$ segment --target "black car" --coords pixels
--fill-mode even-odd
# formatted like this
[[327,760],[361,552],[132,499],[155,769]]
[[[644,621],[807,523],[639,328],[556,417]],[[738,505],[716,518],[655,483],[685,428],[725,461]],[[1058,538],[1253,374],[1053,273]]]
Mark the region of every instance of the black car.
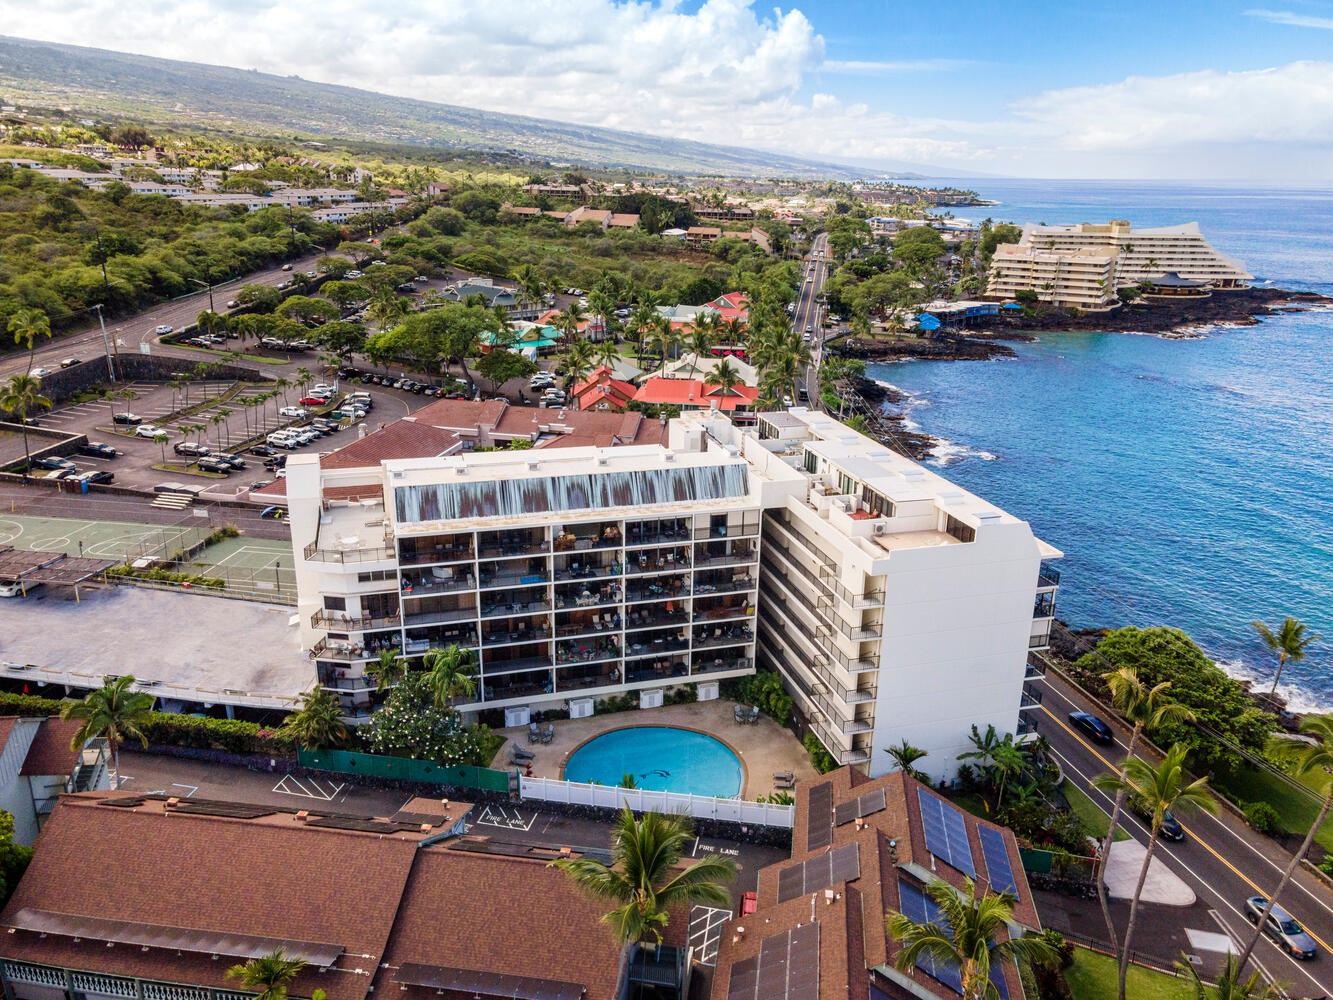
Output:
[[274,471],[281,468],[284,468],[287,460],[287,455],[281,454],[265,459],[263,463],[264,468],[270,471]]
[[126,413],[118,413],[113,416],[113,423],[123,425],[127,425],[136,426],[142,423],[142,417],[128,412]]
[[89,442],[78,447],[79,453],[84,455],[111,459],[117,457],[119,453],[115,448],[107,444],[98,442]]
[[[1183,827],[1168,809],[1164,814],[1163,821],[1158,834],[1166,840],[1179,842],[1185,840],[1185,833]],[[1132,796],[1129,801],[1130,807],[1134,814],[1147,824],[1151,824],[1152,818],[1152,811],[1140,797]]]
[[77,476],[78,480],[92,484],[103,484],[112,482],[114,479],[114,474],[108,471],[100,470],[90,470],[82,473]]
[[1110,744],[1114,742],[1114,734],[1108,725],[1096,716],[1085,712],[1077,711],[1069,713],[1068,718],[1070,723],[1096,743],[1103,744]]
[[205,457],[210,455],[211,451],[207,446],[193,442],[185,441],[181,441],[173,445],[173,452],[179,455],[194,457]]
[[210,457],[205,457],[198,460],[197,466],[200,470],[228,475],[231,473],[231,466],[227,463],[218,459]]
[[269,457],[279,454],[276,450],[270,446],[261,444],[251,447],[247,450],[249,454],[262,457]]
[[76,467],[74,462],[67,458],[56,456],[47,456],[49,457],[39,458],[32,463],[34,467],[49,470],[74,470]]

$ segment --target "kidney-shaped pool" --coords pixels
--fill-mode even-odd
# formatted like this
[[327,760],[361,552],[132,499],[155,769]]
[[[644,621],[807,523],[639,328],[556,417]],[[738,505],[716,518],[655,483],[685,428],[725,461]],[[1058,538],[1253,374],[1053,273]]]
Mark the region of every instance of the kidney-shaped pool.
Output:
[[632,776],[636,787],[648,790],[690,793],[703,796],[734,797],[740,795],[744,778],[743,768],[736,754],[718,739],[695,731],[669,727],[650,726],[613,730],[586,742],[573,753],[565,767],[564,780],[618,786],[627,774]]

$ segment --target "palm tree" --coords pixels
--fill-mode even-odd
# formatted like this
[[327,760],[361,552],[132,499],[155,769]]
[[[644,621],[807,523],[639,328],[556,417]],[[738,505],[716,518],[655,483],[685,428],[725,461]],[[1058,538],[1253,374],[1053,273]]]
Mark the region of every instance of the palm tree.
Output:
[[620,904],[603,916],[621,946],[645,941],[651,936],[661,942],[661,929],[667,925],[671,905],[703,903],[721,907],[729,906],[730,896],[723,884],[736,878],[736,864],[730,857],[711,855],[696,861],[680,872],[673,870],[694,837],[688,817],[648,812],[638,821],[627,807],[616,820],[611,839],[611,864],[588,857],[558,860],[551,863],[568,873],[582,890],[598,898]]
[[275,387],[281,394],[283,400],[283,404],[286,405],[288,400],[287,394],[287,390],[292,387],[293,383],[285,377],[280,377],[274,382]]
[[1179,975],[1187,980],[1194,1000],[1275,1000],[1282,995],[1275,984],[1263,982],[1260,973],[1255,972],[1246,980],[1241,979],[1241,967],[1234,954],[1228,954],[1214,985],[1210,986],[1203,981],[1194,965],[1188,962],[1177,962],[1176,968]]
[[26,373],[13,376],[0,394],[0,410],[8,411],[18,419],[22,428],[25,456],[24,475],[30,471],[31,463],[28,434],[28,416],[36,410],[49,409],[52,405],[51,400],[41,394],[41,381]]
[[1301,725],[1301,732],[1316,741],[1301,748],[1293,759],[1291,769],[1297,778],[1323,771],[1326,776],[1322,790],[1322,804],[1300,847],[1293,855],[1279,882],[1260,915],[1253,932],[1238,960],[1237,970],[1243,970],[1267,921],[1272,908],[1285,889],[1297,867],[1308,852],[1316,834],[1322,826],[1333,804],[1333,716],[1304,716]]
[[564,311],[555,317],[555,326],[561,333],[563,338],[567,344],[578,338],[579,326],[584,321],[584,315],[582,309],[577,302],[571,302]]
[[[133,400],[137,398],[137,393],[132,388],[122,388],[115,393],[116,397],[126,402],[126,408],[125,412],[129,414],[129,403]],[[186,393],[188,396],[188,381],[184,383]],[[188,408],[188,401],[182,405]],[[114,406],[113,408],[113,416],[114,414]]]
[[[1101,674],[1110,692],[1113,705],[1119,714],[1133,725],[1127,749],[1127,759],[1133,758],[1145,728],[1155,728],[1167,722],[1192,722],[1195,715],[1188,709],[1168,699],[1167,692],[1171,685],[1169,681],[1162,682],[1150,689],[1145,686],[1132,666]],[[1116,794],[1107,832],[1100,846],[1100,866],[1106,865],[1128,792],[1123,788]],[[1111,916],[1105,880],[1099,877],[1097,883],[1099,900],[1113,950],[1118,947],[1117,933]]]
[[1305,636],[1306,626],[1295,618],[1287,616],[1276,634],[1262,621],[1252,621],[1251,625],[1268,648],[1278,656],[1278,667],[1270,694],[1275,694],[1286,662],[1296,663],[1304,659],[1307,647],[1322,637],[1318,635]]
[[915,780],[924,782],[928,780],[927,776],[913,766],[916,761],[928,756],[928,752],[911,744],[904,738],[900,744],[887,747],[885,751],[894,761],[897,770],[903,771]]
[[729,360],[723,360],[716,365],[703,381],[706,386],[719,386],[723,391],[723,395],[731,395],[736,385],[740,380],[739,374]]
[[162,458],[162,463],[164,467],[167,461],[165,455],[165,445],[169,439],[168,434],[162,431],[159,431],[153,435],[152,440],[160,445]]
[[340,701],[330,692],[317,685],[309,691],[301,695],[302,707],[299,711],[289,714],[284,720],[281,729],[303,747],[310,750],[323,748],[344,742],[348,733],[342,718],[342,707]]
[[379,652],[377,660],[370,663],[365,667],[365,674],[377,681],[377,691],[382,691],[401,682],[407,670],[407,661],[393,649],[386,649]]
[[1006,739],[995,747],[993,755],[993,772],[998,784],[996,804],[997,812],[1001,809],[1007,784],[1010,779],[1022,773],[1027,765],[1027,760],[1022,749],[1006,734]]
[[1216,804],[1209,791],[1207,777],[1185,784],[1184,763],[1188,748],[1177,742],[1166,753],[1161,763],[1156,766],[1138,757],[1126,758],[1120,774],[1100,774],[1093,779],[1093,784],[1102,791],[1119,795],[1122,789],[1140,800],[1151,816],[1148,844],[1132,899],[1119,962],[1119,1000],[1125,1000],[1126,982],[1130,951],[1140,898],[1167,812],[1183,812],[1197,808],[1209,812],[1215,811]]
[[298,368],[295,373],[296,379],[296,383],[304,393],[309,385],[313,380],[312,374],[308,368],[303,366]]
[[582,382],[592,368],[594,349],[592,344],[583,340],[574,340],[568,344],[564,357],[564,367],[571,386],[576,387]]
[[138,739],[144,747],[148,747],[148,740],[141,728],[148,720],[154,700],[151,695],[130,690],[136,680],[131,675],[105,679],[103,686],[90,692],[82,701],[69,701],[62,703],[61,714],[62,720],[77,719],[83,723],[71,741],[71,750],[76,752],[90,739],[105,737],[112,751],[115,777],[111,787],[116,788],[119,784],[119,745],[128,738]]
[[680,345],[680,333],[671,323],[669,318],[660,314],[656,317],[654,328],[650,334],[650,341],[656,344],[661,354],[661,369],[663,374],[671,354]]
[[245,963],[232,966],[226,972],[226,977],[239,980],[243,989],[257,992],[256,1000],[286,1000],[289,986],[306,966],[305,960],[287,958],[284,949],[280,947],[272,952],[252,959]]
[[595,358],[599,363],[614,371],[615,362],[619,359],[619,352],[615,336],[609,333],[606,337],[596,345]]
[[35,356],[35,343],[38,337],[51,338],[52,334],[49,318],[46,313],[38,309],[21,309],[12,315],[7,325],[8,331],[13,335],[15,344],[26,348],[29,353],[28,364],[25,374],[30,374]]
[[887,914],[885,924],[888,935],[902,944],[893,963],[899,971],[910,972],[921,958],[929,958],[940,964],[959,969],[963,1000],[985,1000],[999,995],[991,979],[991,970],[1008,960],[1055,961],[1058,956],[1051,944],[1043,937],[1010,937],[1003,941],[996,941],[997,934],[1011,923],[1017,899],[1011,892],[978,894],[974,879],[966,878],[961,893],[946,882],[936,881],[926,886],[926,892],[939,910],[944,925],[933,923],[919,924],[898,911]]
[[450,710],[456,697],[470,696],[477,690],[472,661],[473,654],[471,650],[460,649],[455,643],[445,648],[428,650],[423,656],[423,666],[427,669],[426,684],[433,694],[436,706],[442,710]]

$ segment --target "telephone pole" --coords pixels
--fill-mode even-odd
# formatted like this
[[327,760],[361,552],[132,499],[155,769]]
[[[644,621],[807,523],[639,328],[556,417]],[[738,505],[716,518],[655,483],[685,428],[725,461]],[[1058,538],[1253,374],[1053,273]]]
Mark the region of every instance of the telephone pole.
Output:
[[90,307],[96,310],[100,324],[107,364],[109,378],[112,383],[116,383],[116,375],[112,357],[111,347],[103,316],[103,303],[98,303]]

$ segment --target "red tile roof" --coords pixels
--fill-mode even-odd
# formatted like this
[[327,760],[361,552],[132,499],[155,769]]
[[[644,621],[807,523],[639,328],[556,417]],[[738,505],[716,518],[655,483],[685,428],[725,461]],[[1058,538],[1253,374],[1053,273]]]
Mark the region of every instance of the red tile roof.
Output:
[[20,774],[34,776],[63,775],[68,776],[78,761],[78,752],[71,750],[71,743],[83,725],[78,719],[62,720],[57,717],[44,719],[39,727],[22,766]]
[[754,406],[760,390],[739,383],[729,390],[717,385],[707,385],[699,380],[655,378],[646,381],[633,398],[637,401],[645,403],[678,405],[686,408],[709,409],[716,400],[718,410],[732,411],[738,408]]
[[589,410],[595,407],[601,407],[603,403],[609,404],[608,408],[623,410],[626,404],[633,399],[637,390],[633,384],[615,378],[609,367],[603,365],[573,389],[573,395],[581,410]]

